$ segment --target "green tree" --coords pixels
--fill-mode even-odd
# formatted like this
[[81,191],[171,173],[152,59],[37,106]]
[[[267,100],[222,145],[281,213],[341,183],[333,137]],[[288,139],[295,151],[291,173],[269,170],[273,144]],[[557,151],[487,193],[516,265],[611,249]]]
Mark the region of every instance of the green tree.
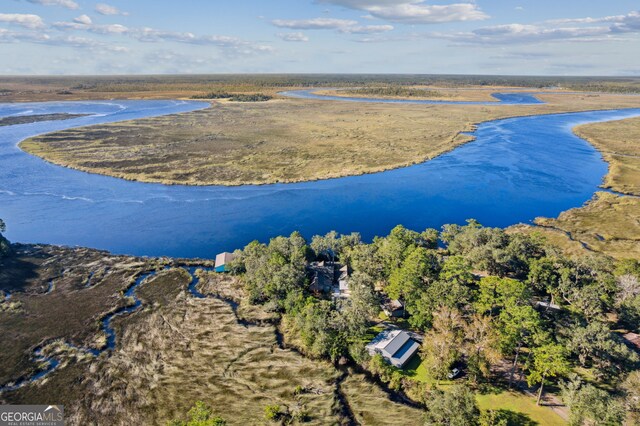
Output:
[[570,411],[570,417],[569,422],[571,426],[592,425],[600,425],[605,426],[622,425],[625,417],[625,411],[623,402],[619,399],[613,397],[605,391],[597,388],[590,384],[583,384],[579,379],[575,378],[569,382],[561,384],[561,395],[563,400]]
[[488,312],[492,314],[502,309],[507,306],[528,304],[531,297],[531,293],[527,285],[520,281],[508,278],[501,278],[493,276],[481,278],[479,285],[479,289],[476,304],[476,310],[483,313]]
[[470,286],[474,284],[475,280],[472,271],[471,263],[462,256],[458,255],[454,255],[447,258],[442,265],[442,268],[439,275],[439,279],[445,282],[453,284],[457,284],[465,286]]
[[469,322],[465,323],[464,336],[465,340],[463,349],[466,355],[469,374],[475,383],[478,379],[488,377],[491,365],[500,359],[499,342],[499,338],[493,326],[493,318],[474,313]]
[[283,317],[283,329],[291,341],[299,343],[303,352],[313,357],[325,357],[335,360],[347,353],[347,338],[345,333],[342,329],[338,312],[334,308],[332,302],[325,300],[319,300],[309,296],[305,301],[303,306],[297,306],[296,311],[288,311]]
[[437,277],[437,273],[439,266],[439,260],[435,251],[426,249],[421,247],[414,247],[399,267],[394,269],[389,279],[389,284],[384,290],[390,298],[403,301],[408,312],[412,315],[415,310],[416,305],[426,290],[427,285]]
[[256,303],[272,302],[281,308],[289,292],[305,288],[306,280],[305,269],[308,248],[304,239],[299,233],[295,232],[289,237],[278,237],[271,239],[269,245],[262,244],[255,241],[246,246],[241,256],[245,271],[243,281],[251,302]]
[[439,380],[445,378],[454,362],[458,359],[462,348],[463,334],[463,322],[462,317],[459,311],[445,307],[442,307],[434,313],[433,326],[426,334],[421,349],[424,364],[433,377]]
[[311,248],[318,257],[324,256],[327,260],[334,261],[336,257],[341,250],[341,244],[339,234],[335,231],[331,231],[323,236],[317,235],[313,236],[310,246]]
[[595,321],[584,327],[578,326],[573,328],[570,333],[571,336],[567,343],[567,348],[571,351],[576,354],[581,365],[585,367],[593,367],[598,378],[604,378],[619,377],[621,373],[630,368],[639,361],[638,355],[628,348],[624,343],[616,334],[611,332],[608,325],[603,322]]
[[1,218],[0,221],[0,258],[4,257],[5,256],[10,253],[11,247],[10,242],[1,234],[6,231],[6,226],[3,220]]
[[376,238],[374,241],[378,255],[378,259],[383,266],[386,276],[389,276],[394,269],[398,268],[407,256],[414,248],[419,247],[427,249],[433,249],[437,248],[437,243],[438,235],[437,231],[429,229],[421,233],[409,230],[400,225],[392,229],[389,235],[383,238]]
[[528,281],[538,293],[549,293],[552,297],[551,303],[553,303],[553,297],[561,279],[561,276],[558,270],[559,269],[557,260],[549,257],[543,257],[539,259],[533,259],[530,263],[529,268]]
[[265,414],[265,419],[269,421],[276,421],[280,419],[284,414],[281,409],[280,405],[274,404],[270,405],[265,406],[264,410]]
[[367,331],[369,322],[371,318],[376,316],[380,311],[380,301],[378,296],[373,287],[373,280],[367,275],[360,272],[354,272],[349,279],[350,297],[340,301],[340,307],[338,317],[340,326],[346,333],[350,340],[356,339],[364,335]]
[[426,287],[422,293],[419,300],[411,308],[411,315],[408,320],[410,325],[415,328],[424,330],[431,326],[433,318],[433,314],[440,306],[444,306],[461,310],[465,309],[471,302],[472,293],[470,288],[455,281],[449,282],[437,280]]
[[468,387],[459,384],[453,386],[449,391],[433,390],[430,396],[430,400],[427,403],[427,411],[425,421],[425,425],[430,426],[474,426],[479,424],[480,415],[480,411],[477,406],[474,393]]
[[225,426],[227,423],[223,418],[214,414],[211,408],[201,401],[197,401],[187,414],[188,420],[184,421],[180,420],[174,420],[168,423],[169,426]]
[[640,370],[637,370],[630,373],[621,386],[624,396],[625,404],[628,415],[629,424],[640,424]]
[[533,349],[533,364],[529,369],[529,373],[527,377],[527,381],[529,385],[540,384],[537,400],[537,405],[539,405],[543,394],[545,384],[547,379],[564,376],[570,372],[570,365],[567,358],[566,349],[562,346],[557,344],[551,343]]

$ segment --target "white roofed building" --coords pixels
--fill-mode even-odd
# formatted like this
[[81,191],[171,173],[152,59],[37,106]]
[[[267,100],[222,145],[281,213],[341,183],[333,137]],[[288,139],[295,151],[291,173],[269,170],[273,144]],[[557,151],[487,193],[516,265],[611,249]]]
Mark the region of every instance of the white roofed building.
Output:
[[407,363],[418,351],[420,344],[411,337],[406,331],[394,329],[387,329],[378,334],[366,347],[370,355],[380,354],[384,358],[391,364],[398,368],[403,368]]

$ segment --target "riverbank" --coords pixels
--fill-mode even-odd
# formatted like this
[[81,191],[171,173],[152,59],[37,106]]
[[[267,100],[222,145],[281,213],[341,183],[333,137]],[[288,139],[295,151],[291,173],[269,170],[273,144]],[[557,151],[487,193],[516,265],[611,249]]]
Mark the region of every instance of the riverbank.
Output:
[[551,242],[559,246],[568,254],[574,256],[582,256],[589,253],[601,253],[617,259],[640,259],[640,229],[637,218],[640,214],[640,146],[637,142],[640,138],[640,118],[629,119],[582,125],[574,128],[574,133],[587,141],[599,151],[607,162],[609,169],[602,186],[616,192],[599,192],[587,203],[583,206],[565,211],[556,218],[537,218],[533,227],[521,226],[513,227],[519,231],[541,233]]
[[260,103],[243,104],[216,102],[208,109],[195,112],[63,131],[29,139],[19,144],[22,149],[55,164],[92,173],[135,181],[168,184],[203,186],[215,185],[230,186],[304,182],[376,173],[422,163],[437,157],[473,140],[467,133],[473,131],[479,123],[512,117],[580,111],[640,107],[640,98],[610,95],[547,94],[540,96],[547,104],[505,107],[498,105],[423,105],[331,102],[307,100],[283,99]]

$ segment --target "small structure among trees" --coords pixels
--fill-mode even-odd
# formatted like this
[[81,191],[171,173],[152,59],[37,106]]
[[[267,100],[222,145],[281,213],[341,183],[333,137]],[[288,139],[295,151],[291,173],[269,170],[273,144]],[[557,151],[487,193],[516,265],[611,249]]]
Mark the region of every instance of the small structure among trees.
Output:
[[394,329],[387,329],[378,334],[366,347],[370,355],[374,355],[379,354],[391,364],[398,368],[403,368],[407,363],[418,351],[420,347],[419,343],[412,339],[410,335],[406,331]]
[[215,261],[215,272],[229,272],[228,266],[235,258],[234,253],[224,252],[217,255]]

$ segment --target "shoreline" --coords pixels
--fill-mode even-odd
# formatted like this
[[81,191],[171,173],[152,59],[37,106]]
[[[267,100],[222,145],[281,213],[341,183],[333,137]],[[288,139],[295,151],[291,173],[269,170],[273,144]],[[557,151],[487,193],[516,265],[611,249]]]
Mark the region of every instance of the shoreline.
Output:
[[[542,116],[576,114],[580,113],[635,110],[640,108],[591,109],[578,111],[522,114],[474,123],[467,123],[468,128],[458,131],[451,139],[452,145],[432,156],[417,158],[411,161],[399,163],[381,167],[375,167],[364,170],[348,170],[329,175],[299,179],[270,179],[262,181],[245,180],[238,182],[223,180],[212,180],[195,182],[179,181],[168,179],[157,179],[136,175],[115,172],[110,169],[97,169],[79,166],[47,157],[25,147],[34,136],[24,139],[16,145],[22,152],[36,157],[50,164],[85,173],[117,178],[125,181],[172,186],[199,187],[227,187],[260,186],[301,183],[323,181],[374,174],[406,168],[426,163],[450,152],[466,144],[474,142],[477,138],[473,135],[479,126],[491,123],[496,123],[506,120]],[[599,187],[605,189],[610,189],[625,193],[621,191],[603,185],[611,169],[611,164],[604,151],[602,151],[588,139],[583,137],[574,130],[578,127],[598,122],[590,122],[572,127],[572,134],[585,141],[597,151],[598,151],[608,165],[609,171],[603,178],[603,182]],[[70,128],[77,129],[94,126],[88,125]],[[186,112],[167,115],[169,116],[187,114]],[[42,134],[37,136],[44,136],[57,133],[55,132]],[[463,140],[455,142],[460,136],[464,136]],[[114,124],[128,122],[127,121],[110,123]],[[621,119],[615,119],[607,121],[617,121]]]

